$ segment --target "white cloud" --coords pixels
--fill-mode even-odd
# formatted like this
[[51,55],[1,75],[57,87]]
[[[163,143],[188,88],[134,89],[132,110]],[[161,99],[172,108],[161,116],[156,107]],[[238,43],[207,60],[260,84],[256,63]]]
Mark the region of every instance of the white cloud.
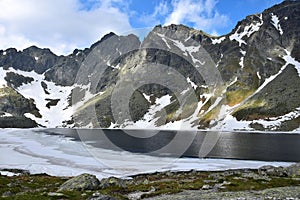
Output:
[[212,34],[217,34],[216,28],[225,26],[228,21],[228,17],[225,15],[220,15],[215,9],[216,3],[217,5],[217,0],[173,0],[171,3],[172,10],[166,18],[164,23],[165,25],[176,24],[188,24],[193,26],[194,28],[202,30]]
[[215,7],[217,0],[171,0],[173,1],[162,0],[154,9],[152,14],[138,13],[132,15],[132,11],[129,8],[130,1],[122,0],[39,0],[0,0],[0,49],[5,49],[10,47],[14,47],[20,50],[28,47],[34,45],[45,48],[49,48],[54,52],[58,54],[63,54],[70,53],[76,48],[84,48],[89,46],[98,40],[105,34],[112,31],[120,34],[128,31],[133,30],[130,24],[130,17],[140,18],[147,27],[159,24],[169,25],[170,24],[185,24],[210,33],[217,34],[216,29],[225,25],[228,19],[225,15],[221,15],[217,13]]
[[128,15],[118,7],[112,5],[115,3],[122,3],[123,0],[88,0],[93,7],[89,9],[83,9],[83,5],[77,0],[4,0],[0,0],[0,49],[5,49],[11,47],[15,47],[19,49],[23,49],[31,45],[35,45],[52,49],[55,53],[62,54],[69,53],[76,48],[80,48],[87,47],[99,39],[105,34],[111,31],[121,33],[131,29]]
[[163,17],[168,14],[170,10],[169,7],[170,5],[165,1],[161,1],[157,6],[156,5],[152,14],[143,14],[143,15],[139,17],[139,20],[148,26],[154,26],[160,24],[162,24],[161,23],[160,17]]

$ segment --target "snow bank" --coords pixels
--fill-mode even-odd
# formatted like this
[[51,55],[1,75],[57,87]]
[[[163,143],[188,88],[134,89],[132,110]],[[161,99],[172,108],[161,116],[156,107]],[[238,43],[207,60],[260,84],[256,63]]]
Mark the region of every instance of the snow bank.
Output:
[[[57,127],[62,126],[62,122],[66,120],[70,120],[73,113],[73,108],[68,106],[68,99],[70,94],[73,87],[67,87],[56,85],[55,83],[43,80],[45,79],[44,75],[40,75],[33,71],[27,72],[10,68],[6,72],[0,67],[0,81],[4,79],[3,74],[7,72],[13,72],[27,77],[31,77],[35,80],[32,83],[24,84],[17,89],[18,92],[26,98],[30,99],[31,98],[35,100],[36,107],[38,108],[42,118],[38,118],[31,114],[27,113],[26,112],[25,116],[30,118],[40,124],[47,127]],[[59,99],[59,100],[56,106],[52,106],[48,109],[46,106],[48,102],[50,102],[45,99]],[[45,93],[41,85],[42,82],[46,83],[48,88],[47,87],[48,94]]]

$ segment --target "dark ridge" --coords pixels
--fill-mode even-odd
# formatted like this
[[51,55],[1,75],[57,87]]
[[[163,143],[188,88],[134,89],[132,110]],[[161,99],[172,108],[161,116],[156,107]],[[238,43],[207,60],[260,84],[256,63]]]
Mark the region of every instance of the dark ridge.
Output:
[[112,32],[109,33],[103,36],[100,40],[100,41],[97,42],[92,45],[91,48],[92,49],[97,46],[97,45],[110,38],[113,36],[116,36],[116,34]]

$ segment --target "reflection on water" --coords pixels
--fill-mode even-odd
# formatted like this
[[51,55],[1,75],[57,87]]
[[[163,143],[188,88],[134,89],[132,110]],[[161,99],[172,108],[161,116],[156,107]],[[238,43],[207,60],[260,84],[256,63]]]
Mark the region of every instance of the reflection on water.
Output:
[[[224,158],[243,159],[269,161],[277,161],[300,162],[300,134],[274,133],[220,132],[210,132],[200,131],[196,132],[190,131],[160,131],[153,135],[154,130],[131,130],[131,134],[124,133],[124,131],[116,129],[112,130],[102,129],[82,129],[78,130],[66,129],[48,129],[47,132],[51,134],[55,133],[69,136],[82,141],[95,147],[104,148],[114,150],[123,150],[138,153],[160,156],[178,156],[199,157],[199,152],[205,145],[209,147],[212,145],[206,157],[217,158]],[[208,134],[213,138],[219,140],[207,140]],[[174,141],[175,137],[178,141],[173,145],[168,145]],[[134,137],[133,134],[141,134],[141,137]],[[215,143],[207,145],[211,141]],[[164,151],[159,150],[164,149]]]
[[209,156],[212,157],[232,158],[243,159],[261,160],[270,161],[285,161],[300,162],[300,134],[274,133],[224,133],[219,139],[218,143],[210,153]]

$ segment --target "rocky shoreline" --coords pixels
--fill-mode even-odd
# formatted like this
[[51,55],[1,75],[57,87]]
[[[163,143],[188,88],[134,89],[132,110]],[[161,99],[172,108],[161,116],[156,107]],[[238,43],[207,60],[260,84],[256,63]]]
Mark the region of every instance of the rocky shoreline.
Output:
[[41,174],[33,175],[23,170],[12,170],[4,169],[0,170],[0,197],[7,199],[78,199],[101,200],[126,199],[134,200],[141,199],[166,200],[181,199],[291,199],[300,199],[300,162],[287,167],[281,167],[265,166],[258,169],[246,169],[219,171],[212,172],[204,171],[199,171],[175,172],[170,171],[148,174],[144,174],[133,176],[128,179],[121,179],[113,177],[99,180],[94,175],[84,174],[74,177],[56,177],[45,174]]

